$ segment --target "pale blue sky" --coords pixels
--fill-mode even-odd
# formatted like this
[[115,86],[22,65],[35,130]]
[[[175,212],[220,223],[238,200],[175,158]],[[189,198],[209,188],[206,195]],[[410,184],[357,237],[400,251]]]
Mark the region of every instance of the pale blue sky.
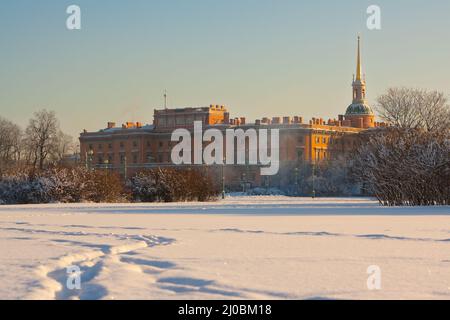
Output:
[[[32,112],[42,108],[56,110],[65,131],[75,136],[83,129],[96,130],[104,127],[107,121],[134,121],[151,122],[154,108],[162,105],[162,92],[167,87],[170,106],[190,106],[224,104],[230,108],[231,116],[245,116],[252,120],[263,116],[292,115],[334,117],[343,112],[351,101],[351,79],[355,71],[356,37],[359,31],[363,38],[363,60],[368,86],[368,95],[370,103],[389,86],[407,86],[437,89],[450,93],[450,0],[349,0],[343,1],[329,0],[311,1],[289,0],[73,0],[0,0],[0,115],[25,126]],[[66,7],[75,3],[82,8],[82,31],[68,31],[65,26]],[[382,9],[382,31],[369,31],[366,27],[366,8],[371,4],[378,4]]]

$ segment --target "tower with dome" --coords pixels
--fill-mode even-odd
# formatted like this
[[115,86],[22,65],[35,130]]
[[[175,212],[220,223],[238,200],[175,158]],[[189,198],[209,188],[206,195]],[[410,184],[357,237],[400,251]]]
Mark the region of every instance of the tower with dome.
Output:
[[353,100],[351,105],[347,109],[345,115],[345,120],[351,121],[351,127],[367,128],[371,128],[375,126],[375,117],[374,113],[372,109],[369,105],[366,99],[366,83],[365,78],[362,77],[361,49],[361,39],[358,35],[357,62],[356,78],[355,75],[352,84],[353,90]]

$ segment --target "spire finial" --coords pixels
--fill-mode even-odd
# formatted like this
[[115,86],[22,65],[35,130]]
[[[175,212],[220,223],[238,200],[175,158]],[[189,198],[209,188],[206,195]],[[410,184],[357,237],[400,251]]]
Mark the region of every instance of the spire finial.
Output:
[[356,80],[360,80],[362,79],[361,74],[362,76],[361,57],[361,47],[360,43],[361,39],[360,35],[358,33],[358,41],[357,58],[357,65]]
[[163,97],[164,95],[164,108],[167,109],[167,91],[165,88],[164,93]]

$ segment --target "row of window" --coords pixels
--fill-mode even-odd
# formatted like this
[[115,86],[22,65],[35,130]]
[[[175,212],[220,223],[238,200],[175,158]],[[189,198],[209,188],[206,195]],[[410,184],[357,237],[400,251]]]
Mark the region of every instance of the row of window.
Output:
[[[169,147],[173,145],[177,142],[165,141],[159,141],[158,146],[160,148],[167,146]],[[133,141],[132,143],[132,147],[134,148],[138,148],[139,146],[139,142],[137,141]],[[121,141],[120,143],[119,141],[119,146],[121,149],[125,148],[126,142]],[[113,148],[113,144],[109,142],[106,146],[108,150],[112,150]],[[96,145],[98,150],[103,150],[104,145],[100,143],[100,144]],[[147,141],[146,146],[150,148],[152,146],[152,142],[151,141]],[[89,150],[94,150],[94,144],[89,144]]]
[[177,125],[177,126],[188,125],[193,125],[194,121],[202,121],[202,123],[206,123],[206,117],[204,116],[198,115],[196,116],[188,116],[168,117],[159,117],[157,118],[157,122],[158,126],[160,126],[165,127],[163,126],[171,127]]
[[316,144],[321,144],[319,143],[334,145],[339,143],[344,144],[351,146],[356,144],[356,141],[339,139],[334,139],[330,137],[316,137],[315,140]]
[[[168,162],[169,158],[167,154],[159,154],[155,156],[157,157],[153,157],[151,153],[147,153],[145,158],[143,162],[146,163],[163,163]],[[140,159],[140,155],[137,153],[132,154],[131,159],[126,157],[125,153],[124,155],[122,152],[119,156],[120,162],[121,165],[125,164],[125,160],[128,164],[137,164],[141,163]],[[99,155],[96,160],[99,165],[113,165],[115,161],[115,158],[114,154],[111,154],[107,156]]]

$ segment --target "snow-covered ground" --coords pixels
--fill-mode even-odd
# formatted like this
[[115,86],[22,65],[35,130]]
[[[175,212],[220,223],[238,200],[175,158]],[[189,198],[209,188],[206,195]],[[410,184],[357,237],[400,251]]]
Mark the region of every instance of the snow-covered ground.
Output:
[[[313,299],[317,298],[372,299],[401,298],[450,299],[450,207],[422,208],[382,208],[374,201],[367,199],[316,199],[276,197],[233,197],[217,203],[148,204],[100,205],[96,204],[20,206],[0,206],[0,299],[285,299]],[[381,271],[381,290],[367,290],[367,268],[373,265],[379,266]],[[78,266],[81,270],[81,290],[69,290],[66,285],[68,266]]]

